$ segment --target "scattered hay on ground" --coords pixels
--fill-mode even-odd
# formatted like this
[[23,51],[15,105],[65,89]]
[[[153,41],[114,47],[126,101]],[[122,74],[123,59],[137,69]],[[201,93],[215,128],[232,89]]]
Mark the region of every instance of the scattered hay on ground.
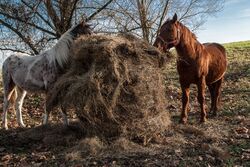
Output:
[[129,35],[123,36],[114,36],[94,35],[92,36],[83,36],[76,41],[72,51],[72,62],[68,72],[61,77],[55,84],[54,88],[50,91],[47,100],[47,106],[49,109],[59,104],[64,108],[73,107],[85,130],[88,135],[92,136],[97,134],[104,137],[109,138],[119,136],[125,136],[146,143],[155,136],[166,130],[170,123],[169,115],[166,111],[166,103],[164,83],[161,68],[166,61],[167,56],[160,53],[157,49],[145,42]]

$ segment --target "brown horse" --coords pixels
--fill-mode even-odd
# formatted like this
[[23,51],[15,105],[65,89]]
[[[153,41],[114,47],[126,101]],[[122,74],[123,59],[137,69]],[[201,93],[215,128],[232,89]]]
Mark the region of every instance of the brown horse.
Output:
[[179,79],[182,91],[182,111],[181,116],[180,123],[186,123],[188,115],[187,114],[188,110],[189,96],[190,90],[189,88],[191,84],[196,84],[198,88],[198,100],[200,104],[201,110],[201,117],[200,121],[205,123],[206,119],[206,112],[204,107],[205,103],[205,89],[207,84],[209,89],[211,97],[211,110],[214,116],[218,115],[217,114],[217,108],[221,91],[221,87],[227,65],[226,54],[225,48],[221,45],[216,43],[209,43],[201,44],[197,39],[195,35],[186,27],[181,23],[177,21],[177,16],[176,13],[171,20],[167,20],[162,26],[154,44],[158,48],[165,52],[170,48],[175,47],[178,53],[177,68],[179,75]]

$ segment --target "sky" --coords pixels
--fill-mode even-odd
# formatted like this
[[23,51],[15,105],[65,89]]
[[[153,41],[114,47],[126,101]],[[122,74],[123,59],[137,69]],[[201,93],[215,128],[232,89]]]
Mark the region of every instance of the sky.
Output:
[[[250,0],[225,0],[224,8],[214,16],[210,17],[208,17],[207,22],[196,32],[195,33],[198,38],[199,41],[203,43],[206,42],[210,42],[227,43],[231,42],[240,41],[250,40]],[[3,60],[1,51],[0,54],[0,63],[1,65],[1,60]]]
[[250,40],[250,0],[225,0],[225,4],[224,7],[221,12],[217,13],[216,16],[209,17],[207,22],[201,27],[201,29],[196,32],[196,36],[197,36],[199,41],[202,42],[210,42],[227,43],[231,42],[240,41]]

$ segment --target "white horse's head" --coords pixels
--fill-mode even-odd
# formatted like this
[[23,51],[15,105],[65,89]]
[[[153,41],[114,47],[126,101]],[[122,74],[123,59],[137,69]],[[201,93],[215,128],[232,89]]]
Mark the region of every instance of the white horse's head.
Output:
[[82,21],[80,23],[70,29],[61,36],[58,42],[54,47],[49,50],[48,51],[48,59],[50,63],[51,61],[55,62],[62,68],[64,68],[64,65],[68,63],[69,57],[69,52],[72,45],[74,39],[75,39],[79,36],[84,34],[88,35],[92,34],[92,31],[90,27],[86,22]]
[[71,32],[72,36],[76,38],[77,37],[81,35],[88,34],[88,35],[92,34],[92,31],[89,24],[88,25],[85,21],[81,21],[80,23],[71,29]]

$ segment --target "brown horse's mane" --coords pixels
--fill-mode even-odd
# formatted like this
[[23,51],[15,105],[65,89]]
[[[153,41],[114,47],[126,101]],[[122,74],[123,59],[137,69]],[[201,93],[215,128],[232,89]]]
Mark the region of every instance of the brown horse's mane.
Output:
[[180,22],[178,22],[178,24],[181,28],[183,31],[187,31],[185,33],[191,37],[195,40],[197,40],[197,39],[196,35],[192,32],[184,25]]
[[[192,32],[184,25],[180,22],[178,20],[177,25],[179,29],[181,34],[180,33],[180,38],[181,46],[183,47],[190,52],[191,52],[191,54],[197,55],[197,54],[197,53],[201,53],[203,50],[204,52],[204,45],[200,43],[197,39],[196,35]],[[195,53],[196,53],[196,54],[193,54]],[[198,55],[201,55],[199,54]]]
[[[197,38],[195,34],[191,32],[188,28],[179,21],[177,23],[179,27],[180,28],[184,31],[187,31],[188,35],[189,33],[191,37],[192,36],[196,41],[197,39]],[[172,20],[170,19],[168,19],[164,22],[166,23],[163,23],[162,27],[166,24]]]

